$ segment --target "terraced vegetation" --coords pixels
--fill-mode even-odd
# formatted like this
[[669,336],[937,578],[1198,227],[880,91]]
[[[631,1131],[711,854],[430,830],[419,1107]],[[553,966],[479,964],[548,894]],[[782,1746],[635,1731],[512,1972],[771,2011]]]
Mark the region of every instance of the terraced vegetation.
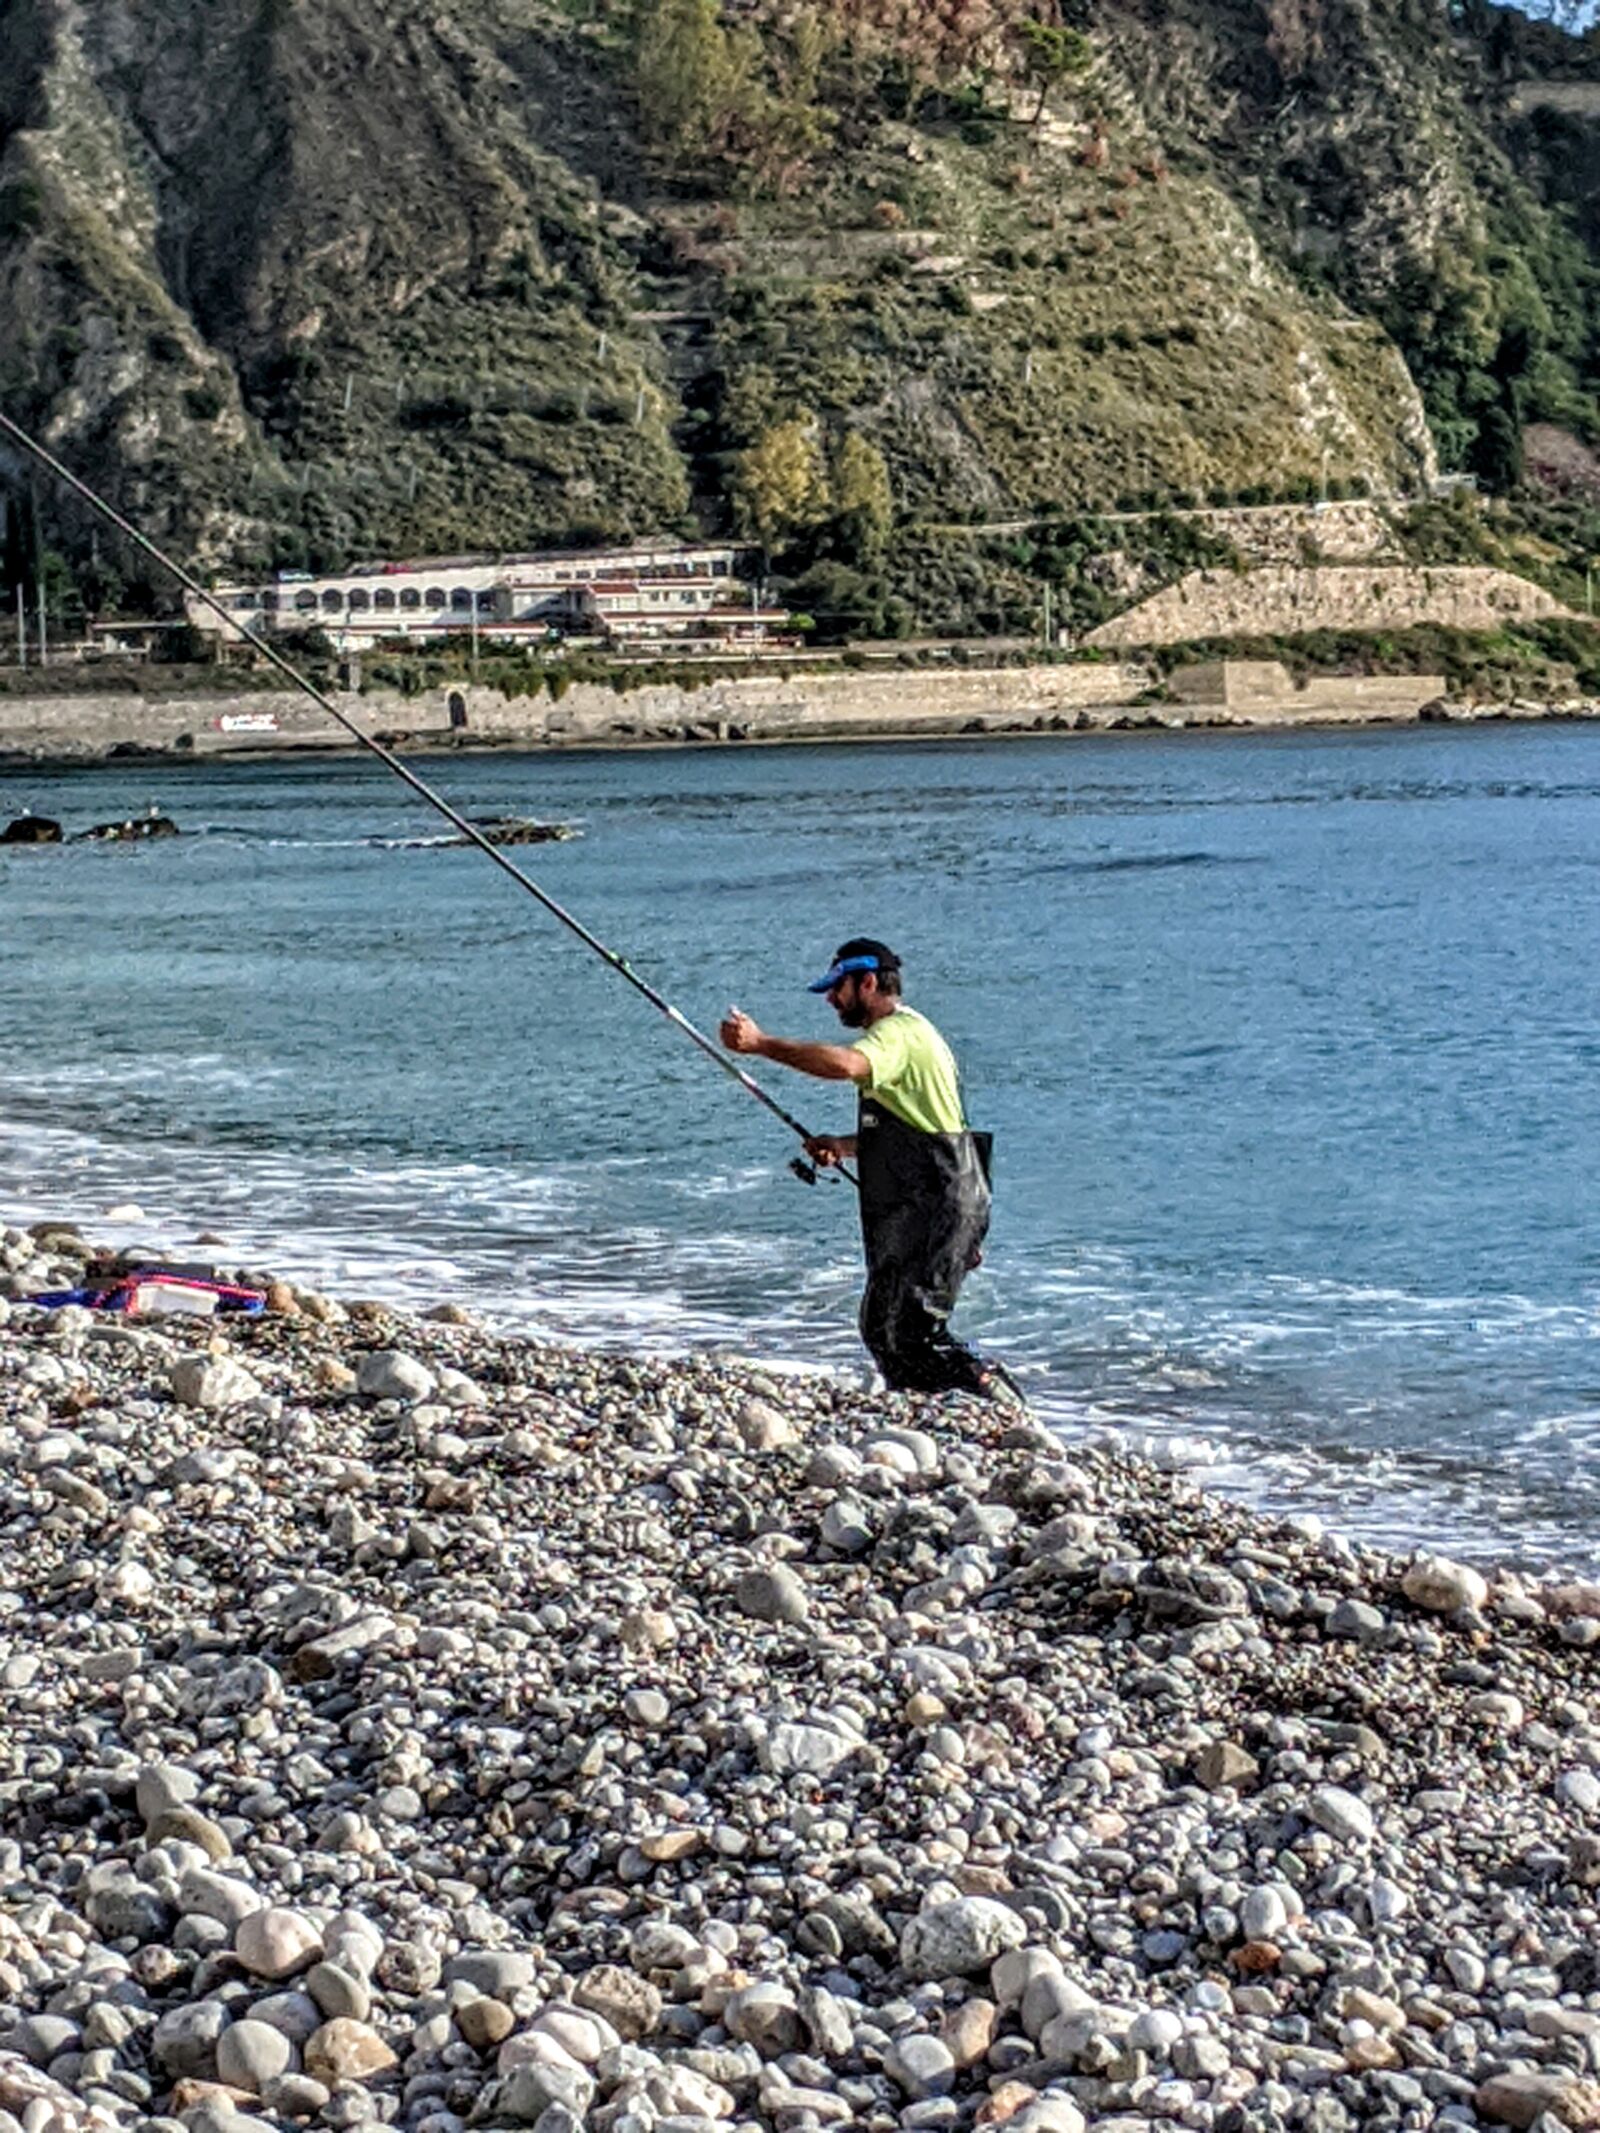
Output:
[[[117,496],[209,565],[331,567],[363,554],[511,548],[695,529],[746,534],[825,634],[1034,632],[1048,584],[1057,616],[1082,625],[1149,585],[1171,531],[1108,533],[1104,513],[1220,500],[1417,491],[1441,459],[1514,491],[1530,422],[1583,444],[1599,426],[1583,111],[1532,104],[1521,75],[1585,80],[1588,45],[1492,12],[1451,24],[1420,0],[1192,0],[1148,14],[1133,0],[951,0],[914,10],[879,0],[720,9],[709,0],[449,0],[419,19],[372,0],[165,0],[154,26],[125,0],[91,11],[25,0],[8,13],[0,104],[0,391]],[[43,534],[84,592],[89,527],[51,501]],[[140,568],[100,546],[90,606],[127,593]],[[1567,574],[1580,551],[1547,522],[1532,537]],[[997,540],[988,523],[1037,522]]]

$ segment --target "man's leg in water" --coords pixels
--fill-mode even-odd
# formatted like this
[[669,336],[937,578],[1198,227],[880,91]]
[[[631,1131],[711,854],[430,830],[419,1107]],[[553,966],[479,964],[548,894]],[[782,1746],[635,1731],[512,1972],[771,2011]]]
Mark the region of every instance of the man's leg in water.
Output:
[[919,1270],[899,1261],[875,1265],[863,1300],[860,1325],[863,1339],[890,1389],[934,1393],[957,1390],[982,1393],[987,1365],[949,1331],[949,1309],[942,1291],[931,1292],[918,1277]]

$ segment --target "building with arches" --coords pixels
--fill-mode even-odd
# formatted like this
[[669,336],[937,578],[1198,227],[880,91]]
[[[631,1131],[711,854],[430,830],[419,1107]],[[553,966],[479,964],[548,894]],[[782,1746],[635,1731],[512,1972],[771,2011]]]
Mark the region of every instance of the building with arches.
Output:
[[280,571],[272,579],[218,584],[211,591],[231,618],[225,624],[203,600],[186,598],[186,617],[197,630],[221,642],[240,642],[242,629],[269,636],[316,628],[342,653],[359,652],[389,640],[427,640],[460,633],[496,643],[574,644],[685,652],[788,647],[788,611],[760,604],[757,587],[739,569],[745,552],[732,546],[654,541],[601,550],[566,550],[520,555],[363,562],[335,575]]

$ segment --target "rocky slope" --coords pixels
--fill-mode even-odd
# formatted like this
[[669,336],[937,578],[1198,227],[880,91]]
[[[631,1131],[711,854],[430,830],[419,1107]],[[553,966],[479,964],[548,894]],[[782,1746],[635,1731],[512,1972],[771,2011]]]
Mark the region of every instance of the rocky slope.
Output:
[[[1039,100],[985,58],[903,108],[814,88],[815,137],[776,180],[721,160],[645,155],[629,14],[606,0],[445,0],[421,13],[381,0],[11,0],[0,37],[0,392],[89,472],[205,562],[332,560],[368,551],[507,546],[728,522],[740,455],[786,419],[877,444],[901,526],[1216,491],[1413,487],[1446,458],[1493,455],[1526,416],[1582,425],[1588,406],[1587,255],[1540,198],[1582,186],[1583,158],[1556,153],[1536,95],[1503,74],[1578,65],[1568,40],[1506,56],[1503,17],[1466,28],[1420,0],[1106,0],[1089,24],[1089,67]],[[778,37],[757,3],[746,36]]]

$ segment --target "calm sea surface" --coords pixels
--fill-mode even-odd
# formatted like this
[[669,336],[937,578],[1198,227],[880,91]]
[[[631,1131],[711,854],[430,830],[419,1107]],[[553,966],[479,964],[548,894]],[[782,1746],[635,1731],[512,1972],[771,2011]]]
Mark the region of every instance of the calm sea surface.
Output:
[[[1423,1538],[1530,1561],[1600,1561],[1600,727],[1240,735],[448,760],[422,767],[468,813],[534,813],[582,823],[583,840],[522,854],[535,875],[704,1027],[732,1000],[783,1033],[831,1035],[831,1014],[801,988],[844,935],[873,931],[901,947],[911,997],[946,1029],[964,1063],[973,1118],[997,1133],[997,1214],[988,1261],[962,1303],[966,1330],[1016,1363],[1042,1408],[1068,1431],[1111,1427],[1213,1460],[1221,1484],[1399,1542]],[[0,852],[0,1216],[91,1215],[132,1201],[144,1216],[96,1230],[176,1246],[210,1226],[238,1252],[350,1293],[457,1296],[546,1335],[668,1349],[704,1346],[853,1370],[857,1245],[850,1188],[795,1184],[783,1131],[478,854],[401,845],[441,826],[374,763],[0,774],[0,820],[28,805],[75,827],[157,803],[193,834],[163,846]],[[762,1070],[818,1129],[849,1125],[842,1093]]]

